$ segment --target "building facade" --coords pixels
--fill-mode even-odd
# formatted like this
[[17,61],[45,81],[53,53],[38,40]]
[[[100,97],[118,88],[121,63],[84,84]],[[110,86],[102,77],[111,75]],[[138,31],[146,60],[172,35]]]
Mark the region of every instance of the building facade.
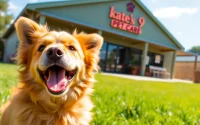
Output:
[[[140,75],[142,76],[147,75],[149,66],[154,66],[164,68],[169,72],[171,79],[174,75],[174,69],[177,52],[184,49],[182,46],[173,36],[153,15],[145,6],[143,3],[138,0],[78,0],[76,1],[66,1],[54,2],[40,3],[28,4],[23,10],[19,16],[25,16],[41,24],[47,24],[51,30],[63,30],[72,33],[74,29],[88,33],[98,33],[104,37],[104,43],[100,55],[101,59],[99,64],[102,71],[107,72]],[[6,40],[5,44],[5,48],[3,62],[10,62],[16,53],[16,49],[19,42],[13,24],[4,35],[2,39]]]

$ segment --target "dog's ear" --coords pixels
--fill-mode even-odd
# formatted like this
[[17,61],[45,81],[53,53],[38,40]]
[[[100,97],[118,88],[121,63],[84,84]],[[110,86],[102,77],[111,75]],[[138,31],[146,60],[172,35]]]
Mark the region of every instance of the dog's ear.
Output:
[[93,70],[98,70],[98,66],[99,56],[100,50],[103,43],[103,37],[97,34],[89,34],[79,33],[81,34],[74,33],[73,35],[79,42],[81,46],[81,47],[83,50],[85,56],[85,60],[87,68],[88,71],[89,69],[92,73]]
[[35,31],[41,31],[45,29],[43,27],[39,25],[35,22],[29,19],[24,17],[21,17],[16,21],[15,26],[17,33],[20,43],[25,44],[31,44],[33,43],[33,39],[32,38],[34,35]]
[[15,26],[16,30],[18,37],[18,38],[20,42],[18,49],[16,60],[17,60],[19,64],[21,64],[25,66],[27,65],[30,57],[30,52],[32,44],[37,41],[33,41],[36,40],[46,31],[47,31],[46,27],[44,27],[29,19],[24,17],[21,17],[16,21]]

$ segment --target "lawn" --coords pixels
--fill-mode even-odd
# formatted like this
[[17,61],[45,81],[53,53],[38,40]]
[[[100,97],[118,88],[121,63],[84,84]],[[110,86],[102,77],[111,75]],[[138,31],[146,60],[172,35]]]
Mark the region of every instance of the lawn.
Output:
[[[138,81],[115,77],[102,75],[103,74],[97,74],[96,77],[97,81],[94,85],[95,90],[92,96],[93,101],[95,104],[95,108],[93,109],[94,117],[91,125],[149,125],[183,125],[181,124],[190,125],[200,125],[200,85],[198,84],[173,83],[142,81]],[[8,99],[10,94],[10,90],[12,86],[16,85],[17,79],[17,66],[13,65],[4,64],[0,64],[0,107]]]

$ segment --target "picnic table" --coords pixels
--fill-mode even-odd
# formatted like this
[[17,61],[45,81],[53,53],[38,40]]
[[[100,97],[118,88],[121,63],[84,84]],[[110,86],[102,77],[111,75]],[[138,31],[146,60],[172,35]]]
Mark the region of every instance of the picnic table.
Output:
[[170,77],[170,73],[166,71],[166,68],[154,66],[149,66],[150,72],[150,76],[152,76],[156,78],[169,78]]

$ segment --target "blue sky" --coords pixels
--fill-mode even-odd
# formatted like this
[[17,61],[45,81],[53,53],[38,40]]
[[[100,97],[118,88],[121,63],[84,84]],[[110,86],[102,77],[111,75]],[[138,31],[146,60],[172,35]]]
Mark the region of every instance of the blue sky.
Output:
[[[200,0],[141,0],[146,6],[160,21],[175,37],[184,47],[187,51],[189,49],[193,46],[200,45],[200,31],[199,33],[200,27]],[[9,3],[9,12],[14,14],[15,17],[17,17],[21,11],[26,5],[28,3],[41,2],[52,1],[56,1],[54,0],[10,0]]]

